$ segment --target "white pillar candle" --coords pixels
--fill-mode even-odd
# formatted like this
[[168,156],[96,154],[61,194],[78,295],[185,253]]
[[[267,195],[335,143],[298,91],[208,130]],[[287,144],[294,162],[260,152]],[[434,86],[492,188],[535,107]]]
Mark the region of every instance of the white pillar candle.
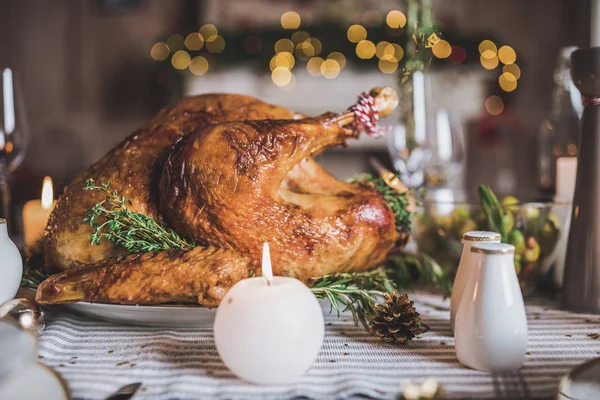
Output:
[[23,210],[23,224],[25,245],[28,246],[33,244],[38,240],[42,238],[51,212],[56,202],[53,199],[53,194],[52,179],[48,176],[44,178],[43,184],[41,200],[32,200],[25,203]]
[[590,41],[590,47],[600,47],[600,0],[592,0],[591,9],[591,19],[590,24],[591,28]]
[[577,165],[577,157],[560,157],[557,159],[556,170],[556,188],[555,201],[572,203],[575,188]]
[[281,384],[289,382],[299,377],[308,369],[315,359],[322,345],[324,336],[324,323],[322,310],[318,301],[309,288],[300,281],[290,277],[272,276],[268,244],[263,248],[263,276],[245,279],[233,286],[223,299],[218,308],[214,324],[214,338],[217,349],[223,361],[230,370],[240,378],[250,382],[261,384]]

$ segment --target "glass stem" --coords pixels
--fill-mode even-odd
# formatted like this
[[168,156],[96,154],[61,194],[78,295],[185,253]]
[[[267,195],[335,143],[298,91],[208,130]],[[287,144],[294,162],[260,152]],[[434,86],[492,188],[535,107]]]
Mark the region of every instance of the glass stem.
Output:
[[1,213],[1,217],[5,218],[7,222],[7,226],[10,232],[10,230],[12,223],[12,217],[10,213],[11,208],[10,207],[11,195],[9,185],[5,177],[0,177],[0,183],[1,205],[0,211]]

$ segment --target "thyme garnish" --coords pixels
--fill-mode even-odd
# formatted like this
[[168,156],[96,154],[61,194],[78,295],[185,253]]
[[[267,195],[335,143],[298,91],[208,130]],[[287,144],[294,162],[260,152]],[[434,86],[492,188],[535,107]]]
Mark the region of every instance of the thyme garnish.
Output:
[[116,246],[122,246],[130,253],[136,253],[174,249],[189,249],[196,245],[192,242],[188,242],[171,229],[157,222],[149,216],[131,211],[127,208],[125,197],[119,195],[117,191],[110,188],[109,182],[102,183],[99,187],[92,179],[88,179],[85,184],[84,190],[106,193],[105,199],[88,209],[87,215],[84,220],[94,231],[90,236],[90,242],[95,245],[99,245],[102,239],[106,239]]

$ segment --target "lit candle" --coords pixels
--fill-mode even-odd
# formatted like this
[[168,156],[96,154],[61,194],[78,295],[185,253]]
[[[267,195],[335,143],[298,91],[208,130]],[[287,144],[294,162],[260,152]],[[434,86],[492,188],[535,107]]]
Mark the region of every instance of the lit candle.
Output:
[[222,359],[229,369],[240,378],[250,382],[262,384],[280,384],[289,382],[301,376],[312,364],[321,348],[324,336],[324,323],[322,310],[318,301],[307,286],[300,281],[290,277],[273,276],[268,244],[264,244],[263,252],[262,277],[244,279],[232,287],[223,299],[218,308],[214,324],[214,338],[217,349]]
[[43,181],[41,200],[33,200],[29,201],[24,205],[23,212],[24,237],[26,246],[32,245],[38,240],[42,238],[48,221],[49,216],[56,202],[53,199],[53,194],[52,179],[46,176]]

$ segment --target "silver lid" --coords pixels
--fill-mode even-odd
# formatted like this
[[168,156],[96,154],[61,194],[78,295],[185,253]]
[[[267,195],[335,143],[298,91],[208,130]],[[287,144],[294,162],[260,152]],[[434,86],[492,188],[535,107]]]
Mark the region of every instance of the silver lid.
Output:
[[471,253],[477,253],[489,255],[492,254],[514,254],[515,248],[513,245],[502,243],[475,243],[471,248]]
[[464,241],[483,242],[498,242],[501,240],[501,236],[498,232],[484,231],[470,231],[463,234],[462,239],[464,243]]

